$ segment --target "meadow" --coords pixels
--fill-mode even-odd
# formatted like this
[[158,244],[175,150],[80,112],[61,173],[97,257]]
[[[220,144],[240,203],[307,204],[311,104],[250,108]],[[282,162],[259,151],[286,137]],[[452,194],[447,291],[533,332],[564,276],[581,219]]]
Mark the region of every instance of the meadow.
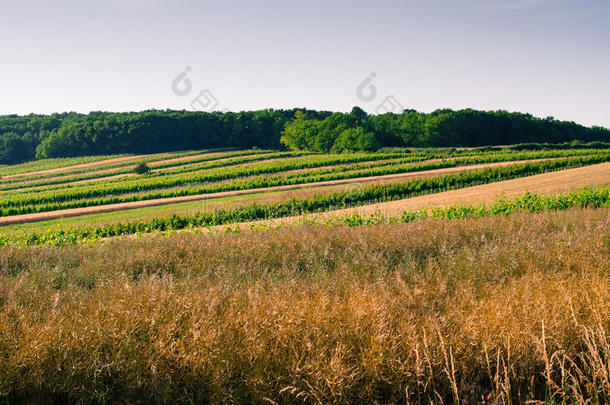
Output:
[[[0,403],[388,403],[423,404],[610,403],[610,149],[443,149],[388,150],[376,153],[327,154],[265,150],[207,150],[139,156],[127,155],[51,160],[0,168]],[[147,175],[134,174],[134,166],[144,161],[152,169]]]
[[610,304],[608,209],[575,209],[494,216],[475,219],[420,221],[413,223],[382,223],[371,226],[308,226],[242,233],[153,235],[146,238],[119,239],[96,246],[0,248],[0,325],[1,347],[0,392],[8,401],[39,400],[101,402],[287,402],[471,403],[481,399],[496,403],[607,401],[610,395],[608,372]]

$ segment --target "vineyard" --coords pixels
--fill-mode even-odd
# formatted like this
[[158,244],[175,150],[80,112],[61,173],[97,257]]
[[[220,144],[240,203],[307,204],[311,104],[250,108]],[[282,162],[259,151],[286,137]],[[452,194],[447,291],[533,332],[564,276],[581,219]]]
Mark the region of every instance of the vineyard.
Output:
[[387,149],[376,153],[330,154],[253,149],[202,150],[172,153],[51,159],[0,168],[0,403],[141,403],[572,403],[607,403],[610,399],[609,357],[610,299],[608,228],[610,205],[610,148],[529,149],[500,147],[496,148]]
[[[164,223],[172,216],[173,221],[199,227],[292,216],[396,200],[472,186],[604,163],[610,161],[610,149],[556,149],[532,151],[496,148],[492,150],[480,149],[424,149],[381,153],[317,154],[302,152],[279,152],[268,150],[211,150],[138,156],[106,156],[97,158],[56,159],[0,168],[0,226],[5,224],[4,233],[14,235],[20,228],[14,224],[40,222],[40,226],[29,229],[48,232],[53,220],[61,219],[62,231],[70,229],[68,217],[81,217],[102,212],[115,212],[113,224],[130,223],[121,234],[160,229],[157,223]],[[134,208],[166,206],[161,211],[165,216],[140,218]],[[200,212],[194,209],[172,211],[172,206],[188,201],[202,202]],[[146,174],[137,174],[133,168],[144,163],[150,169]],[[92,233],[108,224],[97,223],[88,227]],[[176,220],[176,214],[194,217],[186,220]],[[205,201],[219,202],[212,211]],[[228,198],[233,199],[227,208],[220,203]],[[279,193],[282,197],[272,198]]]

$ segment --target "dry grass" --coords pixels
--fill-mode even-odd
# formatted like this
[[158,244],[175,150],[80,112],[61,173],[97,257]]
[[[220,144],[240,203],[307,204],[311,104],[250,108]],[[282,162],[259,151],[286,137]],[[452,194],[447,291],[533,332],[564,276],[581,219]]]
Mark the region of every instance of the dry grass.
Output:
[[610,209],[520,215],[460,221],[438,221],[353,228],[302,227],[240,234],[212,235],[179,234],[171,238],[119,239],[99,246],[66,250],[49,247],[0,249],[0,393],[10,402],[88,402],[389,403],[521,403],[538,400],[607,403],[610,397]]

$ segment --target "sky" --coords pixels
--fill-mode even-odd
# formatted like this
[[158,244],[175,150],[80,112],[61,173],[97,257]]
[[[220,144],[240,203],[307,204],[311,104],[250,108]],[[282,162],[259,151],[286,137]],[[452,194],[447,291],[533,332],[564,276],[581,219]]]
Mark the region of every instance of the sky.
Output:
[[238,111],[259,109],[303,107],[322,110],[349,111],[356,104],[372,114],[409,108],[427,112],[440,108],[469,108],[528,112],[539,117],[551,116],[584,124],[610,126],[610,0],[311,0],[305,1],[283,0],[0,0],[0,114],[107,111],[135,111],[159,109]]

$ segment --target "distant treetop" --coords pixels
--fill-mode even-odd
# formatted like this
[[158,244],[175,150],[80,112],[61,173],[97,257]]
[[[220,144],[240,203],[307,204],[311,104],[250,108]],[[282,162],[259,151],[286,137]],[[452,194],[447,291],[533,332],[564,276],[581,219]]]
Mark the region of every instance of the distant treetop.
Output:
[[157,110],[123,113],[94,112],[87,114],[70,113],[20,116],[14,115],[0,116],[0,164],[16,163],[33,159],[127,153],[150,153],[226,147],[307,150],[322,152],[348,152],[360,150],[376,150],[383,147],[486,146],[531,143],[610,142],[610,130],[602,127],[585,127],[573,122],[560,121],[550,117],[542,119],[526,114],[503,111],[451,110],[447,108],[424,114],[410,109],[398,114],[370,115],[355,106],[350,113],[338,113],[302,109],[253,111],[234,113]]

